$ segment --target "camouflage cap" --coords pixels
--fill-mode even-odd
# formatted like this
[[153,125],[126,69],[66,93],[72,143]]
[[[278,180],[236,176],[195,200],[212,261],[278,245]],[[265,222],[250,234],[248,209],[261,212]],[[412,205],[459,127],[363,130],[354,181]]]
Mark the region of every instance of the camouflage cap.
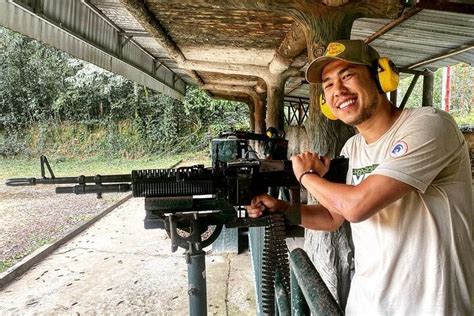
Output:
[[322,83],[322,69],[329,63],[336,60],[343,60],[351,63],[372,66],[375,60],[379,59],[380,57],[376,50],[361,40],[338,40],[340,41],[330,42],[323,56],[317,58],[311,62],[306,72],[306,80],[311,83]]

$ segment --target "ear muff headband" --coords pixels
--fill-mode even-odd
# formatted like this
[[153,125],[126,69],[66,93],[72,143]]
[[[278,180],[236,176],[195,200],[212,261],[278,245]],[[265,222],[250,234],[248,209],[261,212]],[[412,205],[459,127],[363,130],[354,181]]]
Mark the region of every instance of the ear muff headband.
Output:
[[320,99],[320,105],[321,111],[325,117],[326,116],[328,119],[333,120],[337,120],[337,118],[332,112],[329,105],[327,104],[325,99],[322,93],[321,92]]
[[380,87],[382,91],[386,93],[389,92],[394,91],[397,89],[399,82],[399,73],[393,62],[389,59],[385,57],[382,57],[377,60],[376,70],[377,72],[377,79]]

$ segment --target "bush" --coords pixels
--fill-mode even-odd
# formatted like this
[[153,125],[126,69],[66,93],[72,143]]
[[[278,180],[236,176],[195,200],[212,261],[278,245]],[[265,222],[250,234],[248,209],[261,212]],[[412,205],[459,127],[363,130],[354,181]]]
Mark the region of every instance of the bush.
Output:
[[52,154],[66,156],[99,155],[109,157],[136,157],[147,154],[178,153],[184,151],[199,151],[207,147],[210,139],[224,130],[248,128],[248,108],[244,105],[232,102],[214,100],[198,89],[189,89],[182,103],[87,63],[80,61],[54,49],[0,27],[0,112],[1,156]]

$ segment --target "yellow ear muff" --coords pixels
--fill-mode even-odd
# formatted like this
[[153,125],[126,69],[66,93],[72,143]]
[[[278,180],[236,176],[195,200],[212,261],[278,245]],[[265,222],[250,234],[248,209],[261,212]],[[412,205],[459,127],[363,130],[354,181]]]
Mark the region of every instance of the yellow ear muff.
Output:
[[329,105],[326,102],[322,94],[320,96],[320,105],[321,111],[328,119],[333,120],[337,120],[337,118],[332,112]]
[[399,82],[399,75],[398,71],[395,66],[391,60],[385,57],[378,58],[378,62],[377,73],[379,84],[384,93],[394,91],[397,89]]

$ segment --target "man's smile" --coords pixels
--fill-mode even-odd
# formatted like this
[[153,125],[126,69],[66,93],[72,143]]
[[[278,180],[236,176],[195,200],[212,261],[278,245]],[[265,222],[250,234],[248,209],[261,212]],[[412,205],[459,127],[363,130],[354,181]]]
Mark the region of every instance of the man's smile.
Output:
[[342,110],[355,103],[357,99],[355,96],[354,98],[350,98],[343,101],[335,107],[341,110]]

